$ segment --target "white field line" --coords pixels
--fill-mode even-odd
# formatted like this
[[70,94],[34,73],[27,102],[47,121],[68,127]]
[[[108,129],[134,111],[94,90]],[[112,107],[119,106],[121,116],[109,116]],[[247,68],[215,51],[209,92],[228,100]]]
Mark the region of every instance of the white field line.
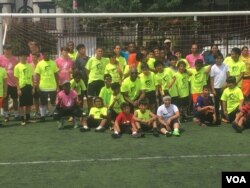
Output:
[[168,159],[179,159],[198,158],[215,158],[219,157],[223,158],[238,157],[250,157],[250,154],[210,154],[208,155],[190,155],[170,156],[155,156],[149,157],[151,156],[146,157],[142,157],[120,158],[98,158],[96,159],[92,158],[88,159],[70,160],[61,160],[41,161],[37,161],[17,162],[0,162],[0,166],[15,165],[25,165],[44,164],[63,163],[74,163],[93,162],[105,162],[120,161],[145,160],[149,160]]

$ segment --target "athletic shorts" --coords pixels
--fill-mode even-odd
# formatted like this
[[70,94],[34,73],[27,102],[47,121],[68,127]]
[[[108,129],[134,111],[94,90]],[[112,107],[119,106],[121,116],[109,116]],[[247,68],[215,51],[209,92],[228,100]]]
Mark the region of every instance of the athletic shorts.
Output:
[[120,130],[120,133],[132,134],[132,125],[124,124],[120,124],[119,126]]
[[206,114],[197,112],[194,114],[194,118],[195,117],[200,120],[201,123],[207,122],[212,123],[213,121],[213,113],[210,112]]
[[190,105],[189,104],[189,96],[185,97],[179,98],[179,104],[181,107],[186,106]]
[[33,89],[35,90],[33,96],[33,97],[35,100],[39,100],[39,92],[37,88]]
[[32,106],[33,104],[32,86],[31,85],[28,85],[24,86],[24,87],[20,89],[22,94],[21,95],[19,98],[19,105],[20,107],[27,106]]
[[100,91],[104,85],[105,85],[103,80],[98,80],[94,81],[88,84],[88,86],[87,93],[89,97],[92,97],[99,96]]
[[[176,119],[172,120],[171,119],[170,126],[171,127],[173,128],[173,126],[175,123],[179,123],[180,122]],[[159,129],[166,128],[163,124],[160,124],[159,127]]]
[[145,92],[145,96],[148,100],[150,105],[151,104],[155,104],[156,102],[156,95],[155,91],[148,91],[150,92]]
[[10,97],[9,96],[13,99],[18,99],[17,87],[16,86],[12,87],[14,86],[9,86],[8,84],[7,89],[7,94],[6,98]]
[[40,100],[40,104],[44,106],[48,104],[48,99],[50,96],[50,102],[51,104],[55,104],[56,96],[56,91],[40,91],[39,94]]

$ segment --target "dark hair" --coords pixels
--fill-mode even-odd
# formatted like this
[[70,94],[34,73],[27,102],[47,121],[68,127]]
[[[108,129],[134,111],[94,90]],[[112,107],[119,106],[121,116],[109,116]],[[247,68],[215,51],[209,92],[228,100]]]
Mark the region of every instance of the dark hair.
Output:
[[246,46],[243,46],[241,50],[244,51],[242,50],[247,49],[247,50],[250,49]]
[[121,85],[120,84],[116,82],[117,83],[113,83],[112,82],[111,87],[112,90],[116,90],[120,89]]
[[210,90],[210,87],[208,85],[204,85],[203,88],[203,90],[206,89]]
[[239,55],[241,54],[241,50],[239,48],[235,47],[233,48],[232,48],[231,52],[233,52]]
[[104,80],[107,78],[111,78],[112,80],[112,76],[109,74],[104,74]]
[[149,100],[147,98],[143,98],[145,99],[139,101],[139,105],[148,105],[149,104]]
[[228,83],[236,84],[236,78],[233,76],[229,76],[226,80],[227,84]]
[[63,51],[69,51],[71,50],[67,47],[62,47],[61,49],[61,53]]
[[95,104],[96,100],[101,100],[101,101],[103,105],[103,99],[101,97],[97,96],[95,97],[94,97],[93,101]]
[[163,61],[159,60],[157,60],[156,62],[155,60],[154,66],[155,68],[159,66],[164,66]]
[[85,45],[83,44],[78,44],[76,48],[78,51],[82,48],[85,48]]
[[223,60],[224,59],[223,55],[221,53],[217,53],[219,54],[215,55],[215,59],[219,58],[220,56]]
[[177,67],[178,68],[181,66],[179,65],[184,65],[184,67],[186,67],[186,63],[185,62],[181,60],[181,61],[178,62]]
[[201,65],[202,67],[203,63],[203,60],[202,59],[198,59],[195,61],[195,65]]
[[124,102],[120,105],[121,110],[125,109],[126,107],[130,107],[130,105],[128,103]]
[[148,70],[149,68],[148,64],[146,63],[141,63],[141,70]]
[[171,55],[169,59],[171,61],[177,61],[178,60],[177,56],[173,55]]
[[33,55],[32,56],[40,57],[40,53],[35,52],[31,54]]
[[218,50],[218,45],[216,44],[211,44],[210,48],[212,49],[213,46],[216,46]]
[[73,77],[74,79],[79,78],[81,78],[81,72],[79,70],[75,70],[73,73]]
[[145,59],[145,55],[140,52],[138,53],[136,53],[136,61],[141,61],[144,57]]

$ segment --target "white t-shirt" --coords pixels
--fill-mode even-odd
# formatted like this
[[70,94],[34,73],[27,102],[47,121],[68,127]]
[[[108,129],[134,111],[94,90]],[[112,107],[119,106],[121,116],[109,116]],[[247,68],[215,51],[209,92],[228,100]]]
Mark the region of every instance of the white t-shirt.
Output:
[[171,105],[168,107],[164,106],[166,105],[164,104],[160,106],[159,106],[157,110],[157,116],[161,116],[163,119],[165,121],[171,117],[175,115],[175,113],[179,111],[177,106],[173,104],[169,104]]
[[214,88],[218,89],[223,87],[223,86],[226,82],[227,77],[228,67],[226,64],[221,64],[223,65],[219,66],[215,64],[214,64],[211,69],[210,74],[211,77],[214,77]]

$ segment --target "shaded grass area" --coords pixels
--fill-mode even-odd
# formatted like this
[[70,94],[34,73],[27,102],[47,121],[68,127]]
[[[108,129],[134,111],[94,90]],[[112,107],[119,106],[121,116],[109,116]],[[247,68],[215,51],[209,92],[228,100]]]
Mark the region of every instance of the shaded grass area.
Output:
[[[178,158],[178,156],[198,155],[243,154],[250,154],[249,141],[250,130],[245,130],[241,135],[234,132],[230,125],[223,125],[219,127],[210,127],[202,128],[190,123],[182,124],[183,130],[181,137],[173,137],[167,138],[161,135],[158,139],[147,133],[146,138],[135,139],[127,135],[123,135],[121,139],[115,140],[111,138],[109,130],[104,133],[96,133],[92,130],[92,132],[82,133],[77,129],[68,128],[58,131],[56,122],[50,121],[51,122],[30,124],[25,127],[21,127],[11,122],[7,126],[0,128],[0,163],[9,162],[55,161],[64,160],[81,160],[83,161],[72,163],[61,163],[13,165],[0,165],[0,187],[114,187],[220,187],[221,171],[249,171],[250,167],[250,162],[249,157],[218,157]],[[90,162],[85,160],[92,159],[129,158],[150,157],[155,157],[158,156],[177,156],[177,158],[172,159],[168,158],[141,160],[95,161]]]

